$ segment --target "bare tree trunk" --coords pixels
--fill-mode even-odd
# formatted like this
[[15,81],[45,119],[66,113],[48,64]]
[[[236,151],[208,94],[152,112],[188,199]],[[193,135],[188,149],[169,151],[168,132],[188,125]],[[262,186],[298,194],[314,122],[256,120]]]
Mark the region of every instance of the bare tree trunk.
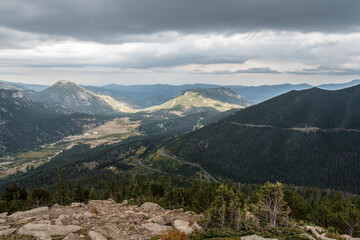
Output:
[[224,201],[223,204],[220,210],[220,225],[222,229],[224,228],[226,216],[226,204]]
[[236,224],[236,230],[239,231],[240,229],[240,224],[242,220],[241,210],[239,207],[236,212],[235,222]]

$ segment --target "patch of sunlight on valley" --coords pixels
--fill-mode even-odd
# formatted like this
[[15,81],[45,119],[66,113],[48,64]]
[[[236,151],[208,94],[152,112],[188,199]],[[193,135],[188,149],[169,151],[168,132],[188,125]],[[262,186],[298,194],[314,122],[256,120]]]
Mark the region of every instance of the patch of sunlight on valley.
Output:
[[118,143],[130,137],[142,135],[138,130],[139,121],[130,121],[129,118],[117,118],[104,124],[92,129],[87,130],[83,134],[70,136],[63,139],[55,143],[44,145],[35,149],[30,150],[0,157],[0,179],[10,175],[15,174],[18,172],[25,172],[32,168],[36,168],[45,163],[52,160],[56,156],[62,152],[71,148],[78,144],[88,144],[92,148],[106,144],[106,145]]

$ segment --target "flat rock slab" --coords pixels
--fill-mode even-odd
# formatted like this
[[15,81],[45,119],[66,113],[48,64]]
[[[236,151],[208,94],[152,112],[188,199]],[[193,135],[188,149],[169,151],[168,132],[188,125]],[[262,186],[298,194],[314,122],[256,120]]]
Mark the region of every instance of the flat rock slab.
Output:
[[65,236],[71,233],[76,232],[82,229],[80,226],[72,225],[63,226],[59,225],[39,224],[29,223],[20,228],[18,233],[21,235],[28,235],[37,237],[41,237],[58,236]]
[[168,231],[172,230],[173,228],[172,226],[168,226],[162,225],[155,223],[148,223],[140,225],[149,231],[153,234],[162,234],[167,232]]
[[14,221],[16,221],[16,220],[31,216],[33,216],[37,215],[42,214],[49,211],[49,207],[41,207],[26,211],[21,211],[11,214],[13,215],[8,216],[8,218]]
[[17,229],[15,228],[10,228],[0,231],[0,236],[8,236],[15,232]]

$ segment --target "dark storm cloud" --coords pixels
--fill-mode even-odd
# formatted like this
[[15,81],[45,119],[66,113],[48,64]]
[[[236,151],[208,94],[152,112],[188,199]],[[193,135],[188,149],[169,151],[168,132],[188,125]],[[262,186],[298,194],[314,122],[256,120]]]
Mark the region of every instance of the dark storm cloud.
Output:
[[104,41],[116,41],[124,37],[131,35],[148,34],[167,31],[173,31],[185,33],[220,32],[225,33],[267,30],[279,30],[309,32],[313,31],[326,32],[349,32],[360,29],[360,0],[344,0],[340,1],[328,0],[245,0],[63,0],[59,1],[51,0],[1,0],[0,5],[0,24],[6,27],[23,31],[42,33],[51,35],[68,36],[83,40]]

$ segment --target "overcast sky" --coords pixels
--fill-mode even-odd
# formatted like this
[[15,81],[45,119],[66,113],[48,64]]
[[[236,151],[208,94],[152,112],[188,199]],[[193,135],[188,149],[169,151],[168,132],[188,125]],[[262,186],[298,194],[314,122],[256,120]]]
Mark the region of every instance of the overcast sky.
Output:
[[60,79],[70,80],[81,84],[102,85],[110,83],[125,84],[145,84],[162,83],[177,84],[201,82],[206,83],[250,85],[288,83],[309,83],[314,85],[330,82],[344,82],[360,78],[360,0],[165,0],[0,0],[0,79],[19,82],[51,84]]

